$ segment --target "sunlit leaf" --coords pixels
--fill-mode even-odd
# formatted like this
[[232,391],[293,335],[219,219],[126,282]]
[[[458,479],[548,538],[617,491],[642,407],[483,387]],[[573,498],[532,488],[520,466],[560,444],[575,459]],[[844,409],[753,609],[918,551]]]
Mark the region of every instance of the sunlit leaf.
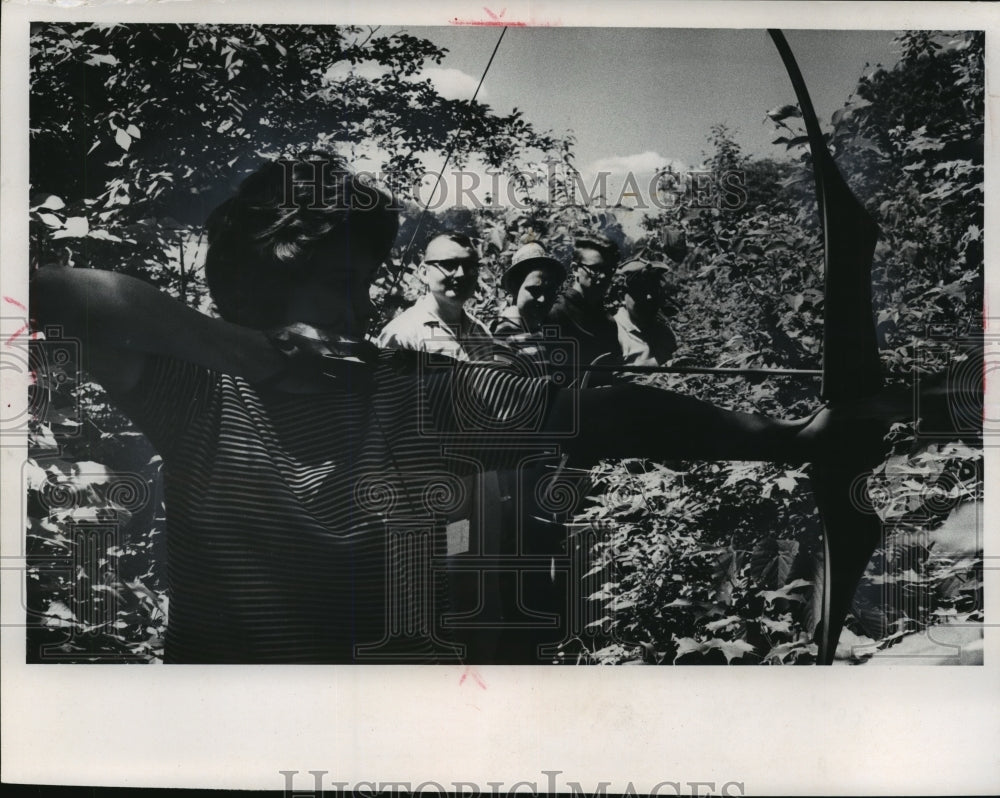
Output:
[[117,129],[115,132],[115,141],[123,150],[128,151],[131,145],[132,138],[129,133],[122,129]]
[[61,228],[63,225],[63,221],[58,217],[52,214],[43,213],[39,213],[38,216],[44,223],[50,227],[57,228]]
[[66,219],[64,227],[54,233],[52,237],[56,239],[61,238],[72,238],[87,237],[89,230],[89,224],[86,217],[70,217]]

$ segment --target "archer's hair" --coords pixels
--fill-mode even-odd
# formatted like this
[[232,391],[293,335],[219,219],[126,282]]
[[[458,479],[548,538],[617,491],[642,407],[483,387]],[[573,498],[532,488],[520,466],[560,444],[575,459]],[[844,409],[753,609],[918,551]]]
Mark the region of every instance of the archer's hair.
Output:
[[339,158],[328,153],[310,151],[298,157],[280,159],[266,163],[242,182],[235,195],[211,212],[207,224],[209,246],[205,266],[208,286],[219,313],[227,320],[250,327],[265,328],[280,323],[284,297],[290,288],[323,268],[348,268],[353,254],[385,259],[395,239],[399,221],[391,197],[364,181]]

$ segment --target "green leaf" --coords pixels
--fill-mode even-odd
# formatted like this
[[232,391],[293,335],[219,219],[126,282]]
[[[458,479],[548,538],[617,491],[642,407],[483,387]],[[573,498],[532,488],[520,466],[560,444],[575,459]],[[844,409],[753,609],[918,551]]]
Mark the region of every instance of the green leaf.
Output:
[[754,646],[747,642],[742,640],[729,641],[717,640],[711,640],[706,645],[707,648],[720,650],[724,655],[728,663],[735,659],[740,659],[754,652]]
[[688,637],[677,640],[674,662],[686,656],[697,654],[703,656],[713,651],[718,651],[722,653],[727,663],[731,663],[734,659],[741,659],[755,651],[754,646],[743,640],[728,641],[716,639],[705,641],[698,641],[693,638]]
[[88,65],[93,66],[108,65],[113,66],[118,64],[118,60],[113,55],[107,54],[100,54],[96,53],[90,55],[85,62]]
[[785,600],[800,603],[805,601],[804,597],[795,592],[802,588],[813,586],[810,581],[803,579],[797,579],[778,589],[761,591],[760,596],[765,599],[768,606],[777,600]]
[[132,142],[132,138],[129,133],[122,129],[117,129],[115,132],[115,141],[123,150],[128,151]]
[[767,111],[766,114],[773,122],[780,122],[789,118],[801,118],[801,112],[798,106],[789,104]]
[[787,580],[799,550],[799,542],[794,540],[781,540],[774,538],[767,538],[756,545],[751,555],[750,570],[751,577],[763,586],[773,589],[783,586]]
[[786,472],[786,476],[777,478],[775,482],[778,488],[788,493],[793,493],[797,485],[797,480]]
[[41,221],[50,227],[60,229],[63,225],[63,221],[58,217],[52,214],[42,213],[37,213]]
[[71,609],[64,603],[60,601],[52,601],[49,605],[45,613],[46,617],[45,625],[56,627],[71,627],[79,622]]
[[56,239],[63,238],[76,238],[87,237],[89,230],[89,224],[86,217],[70,217],[66,219],[64,228],[55,232],[52,237]]
[[43,208],[50,210],[62,210],[65,206],[64,202],[60,197],[50,194],[45,196],[44,200],[36,206],[32,209]]
[[780,619],[763,618],[761,622],[765,629],[772,634],[791,634],[791,621],[786,618]]
[[742,618],[732,615],[706,624],[705,629],[714,633],[719,631],[731,625],[742,622]]

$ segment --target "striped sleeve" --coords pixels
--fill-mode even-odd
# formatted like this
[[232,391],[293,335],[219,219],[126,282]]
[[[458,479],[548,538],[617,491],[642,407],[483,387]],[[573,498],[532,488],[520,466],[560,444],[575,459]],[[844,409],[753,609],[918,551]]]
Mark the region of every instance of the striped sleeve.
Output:
[[480,440],[485,443],[496,444],[509,440],[522,440],[540,435],[550,411],[556,391],[553,380],[524,373],[532,367],[520,358],[516,364],[489,366],[460,363],[449,369],[447,374],[427,382],[425,388],[427,406],[436,431],[444,435],[456,435],[471,441]]
[[204,367],[163,355],[151,355],[146,362],[142,375],[135,386],[126,393],[114,397],[120,408],[140,429],[165,459],[180,447],[193,427],[205,417],[218,384],[218,374]]

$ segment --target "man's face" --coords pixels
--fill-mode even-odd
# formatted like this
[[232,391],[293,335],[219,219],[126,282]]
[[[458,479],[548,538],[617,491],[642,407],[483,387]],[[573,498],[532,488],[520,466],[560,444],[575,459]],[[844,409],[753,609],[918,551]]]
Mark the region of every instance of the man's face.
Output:
[[479,261],[475,251],[459,243],[446,238],[433,239],[428,247],[418,273],[419,278],[438,301],[461,306],[474,295],[478,284]]
[[545,319],[555,300],[558,284],[549,270],[542,269],[532,271],[526,276],[519,289],[515,301],[516,306],[522,318],[533,328],[539,326]]
[[649,271],[625,282],[624,305],[630,316],[642,326],[654,323],[658,316],[669,317],[676,315],[679,311],[678,296],[680,290],[679,286],[666,278],[661,272]]
[[625,308],[632,317],[634,319],[643,325],[652,323],[656,318],[657,313],[659,309],[659,297],[650,297],[644,292],[636,292],[638,296],[632,293],[626,293],[624,299]]
[[575,286],[586,299],[595,302],[601,300],[604,296],[610,283],[609,264],[607,264],[601,252],[591,249],[580,249],[574,260],[574,274]]

